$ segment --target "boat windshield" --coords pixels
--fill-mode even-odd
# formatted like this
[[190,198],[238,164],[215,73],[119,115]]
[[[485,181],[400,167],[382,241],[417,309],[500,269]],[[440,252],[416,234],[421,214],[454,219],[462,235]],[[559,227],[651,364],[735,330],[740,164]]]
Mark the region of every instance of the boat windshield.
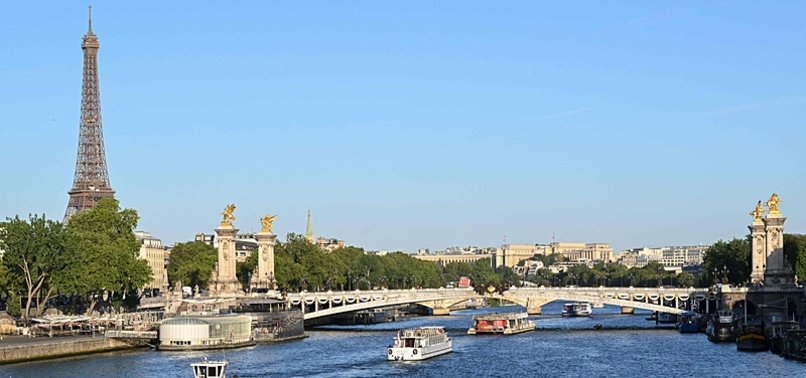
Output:
[[194,365],[194,378],[216,378],[223,377],[224,365]]

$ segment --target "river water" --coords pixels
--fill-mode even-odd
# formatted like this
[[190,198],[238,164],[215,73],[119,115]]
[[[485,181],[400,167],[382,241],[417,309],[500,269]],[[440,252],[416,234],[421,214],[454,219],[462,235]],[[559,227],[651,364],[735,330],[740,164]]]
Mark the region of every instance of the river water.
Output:
[[[654,322],[644,320],[648,313],[621,316],[617,307],[594,308],[594,315],[587,318],[560,318],[561,303],[554,303],[543,307],[544,315],[534,317],[538,331],[510,336],[464,335],[475,314],[499,311],[516,311],[517,307],[458,311],[447,317],[419,317],[397,322],[364,326],[334,326],[308,332],[309,338],[285,343],[261,345],[237,350],[196,352],[159,352],[144,350],[112,353],[0,367],[0,377],[193,377],[189,364],[204,357],[229,360],[228,376],[251,377],[384,377],[388,376],[427,377],[641,377],[648,376],[683,377],[806,377],[806,364],[786,360],[768,352],[744,353],[736,351],[735,344],[713,344],[702,334],[680,334],[672,329],[658,329]],[[453,340],[453,353],[418,362],[386,362],[386,350],[398,328],[434,325],[445,327]],[[606,328],[598,331],[591,328],[598,323]]]

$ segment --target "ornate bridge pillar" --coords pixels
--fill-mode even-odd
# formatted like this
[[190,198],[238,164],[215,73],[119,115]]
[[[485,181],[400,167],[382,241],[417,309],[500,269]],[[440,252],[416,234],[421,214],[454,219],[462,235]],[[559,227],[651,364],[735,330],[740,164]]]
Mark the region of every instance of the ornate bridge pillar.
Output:
[[766,248],[766,237],[765,226],[761,217],[754,219],[753,223],[748,227],[750,231],[751,239],[751,283],[764,282],[764,278],[766,265],[766,261],[767,257],[765,252]]
[[527,313],[529,315],[542,315],[542,306],[549,302],[547,299],[539,297],[528,297],[526,305]]
[[224,212],[224,219],[215,231],[218,242],[218,261],[216,264],[216,269],[210,280],[210,293],[212,296],[225,297],[235,297],[243,294],[242,287],[236,276],[235,244],[235,240],[238,229],[233,227],[231,220],[235,219],[232,213],[235,209],[235,205],[228,205]]
[[783,243],[784,223],[786,219],[780,215],[780,213],[775,214],[771,211],[764,220],[766,235],[766,269],[764,277],[765,285],[782,286],[791,285],[793,280],[793,276],[784,255],[783,248]]
[[274,248],[276,235],[267,230],[254,234],[258,244],[258,262],[251,280],[250,286],[252,289],[259,288],[263,288],[274,289]]
[[449,302],[442,300],[434,301],[421,304],[430,308],[433,316],[446,316],[450,315]]

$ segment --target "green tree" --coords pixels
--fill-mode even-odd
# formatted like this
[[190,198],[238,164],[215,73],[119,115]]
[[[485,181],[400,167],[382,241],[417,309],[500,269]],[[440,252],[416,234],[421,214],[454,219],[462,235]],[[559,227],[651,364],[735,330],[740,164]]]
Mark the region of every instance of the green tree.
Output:
[[54,275],[58,276],[64,269],[64,257],[65,235],[61,223],[48,220],[43,216],[32,215],[27,222],[17,217],[0,224],[0,249],[4,249],[5,253],[2,262],[8,274],[5,279],[14,281],[16,287],[25,288],[25,306],[21,316],[28,319],[32,303],[36,299],[41,308],[55,291]]
[[22,308],[20,302],[21,302],[20,297],[16,290],[11,289],[9,292],[8,298],[6,300],[6,312],[11,316],[17,318],[21,317],[22,313]]
[[709,285],[713,283],[715,276],[719,280],[726,276],[730,284],[738,285],[749,280],[750,272],[750,243],[747,238],[741,239],[735,238],[728,242],[720,240],[715,243],[706,250],[704,258],[704,264],[703,285]]
[[0,260],[0,296],[8,290],[9,277],[9,273],[8,270],[2,262],[2,260]]
[[66,266],[66,276],[59,284],[66,292],[88,298],[87,314],[92,314],[99,298],[106,292],[112,299],[119,295],[130,296],[138,292],[151,278],[151,270],[146,261],[138,258],[139,246],[133,232],[137,224],[138,216],[134,209],[120,209],[118,201],[112,198],[102,198],[93,208],[73,216],[67,224],[67,255],[69,260]]
[[806,235],[794,234],[784,234],[784,251],[787,259],[794,271],[794,273],[801,283],[806,277]]
[[685,272],[680,272],[675,278],[676,282],[676,286],[682,288],[690,287],[694,286],[695,279],[693,275],[691,273]]
[[289,233],[285,243],[278,243],[275,247],[275,270],[279,287],[289,290],[329,290],[345,283],[348,269],[345,264],[332,254],[311,243],[301,235]]
[[245,261],[236,263],[236,274],[237,278],[241,284],[243,289],[246,291],[249,289],[251,276],[254,272],[257,266],[258,262],[259,253],[257,249],[251,252]]
[[217,252],[215,248],[201,241],[194,241],[183,243],[177,243],[172,249],[167,271],[169,280],[174,287],[180,283],[185,286],[207,288],[213,270],[218,259]]
[[[293,257],[282,248],[275,248],[275,279],[279,288],[286,291],[299,291],[301,286],[303,277],[305,270],[300,264],[294,261]],[[281,243],[278,243],[278,247],[280,247]]]

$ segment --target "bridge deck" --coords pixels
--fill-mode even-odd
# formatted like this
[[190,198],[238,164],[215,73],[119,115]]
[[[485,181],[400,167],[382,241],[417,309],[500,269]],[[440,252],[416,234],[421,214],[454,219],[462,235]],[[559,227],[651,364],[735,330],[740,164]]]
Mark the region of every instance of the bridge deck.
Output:
[[137,340],[155,340],[159,337],[157,331],[135,331],[113,330],[108,330],[105,334],[106,338],[124,339]]
[[703,298],[708,295],[707,289],[689,288],[620,288],[606,287],[584,288],[562,288],[531,287],[527,288],[513,288],[501,294],[480,295],[472,289],[453,289],[389,290],[340,292],[307,292],[288,294],[287,299],[291,306],[298,306],[305,312],[304,316],[306,320],[349,312],[414,303],[421,304],[434,308],[448,308],[457,303],[476,298],[495,298],[522,305],[528,308],[541,306],[547,303],[559,300],[576,301],[585,301],[678,314],[684,311],[678,305],[693,298]]

